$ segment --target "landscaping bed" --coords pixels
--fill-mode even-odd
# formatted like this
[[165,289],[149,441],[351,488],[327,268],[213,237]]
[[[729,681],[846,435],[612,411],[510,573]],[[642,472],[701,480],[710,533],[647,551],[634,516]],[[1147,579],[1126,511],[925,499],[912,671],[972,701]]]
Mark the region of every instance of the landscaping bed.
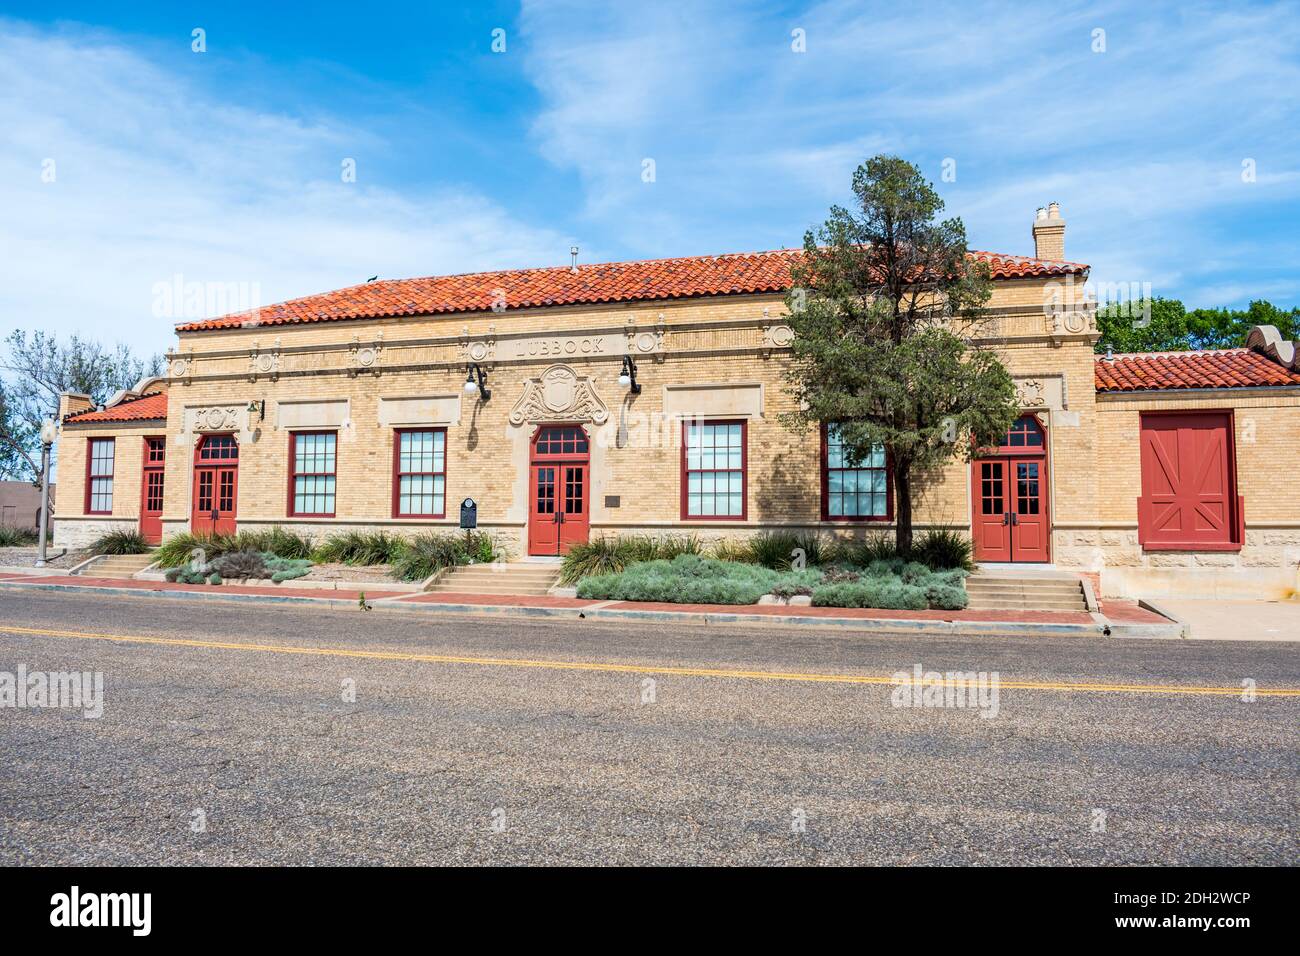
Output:
[[919,539],[912,555],[930,560],[910,560],[891,553],[890,543],[880,538],[847,544],[778,533],[760,535],[745,544],[723,542],[707,557],[695,538],[599,540],[572,550],[566,560],[564,577],[575,584],[579,599],[699,604],[750,605],[760,601],[810,604],[815,606],[915,610],[961,610],[969,603],[963,582],[969,563],[969,544],[944,531]]

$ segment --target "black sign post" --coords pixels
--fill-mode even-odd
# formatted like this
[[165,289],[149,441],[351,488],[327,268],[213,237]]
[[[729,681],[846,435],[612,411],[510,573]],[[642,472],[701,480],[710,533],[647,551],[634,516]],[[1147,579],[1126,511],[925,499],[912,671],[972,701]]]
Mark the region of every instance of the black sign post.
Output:
[[473,498],[467,498],[462,501],[460,508],[460,527],[466,531],[466,548],[468,553],[471,543],[471,530],[477,528],[477,505]]

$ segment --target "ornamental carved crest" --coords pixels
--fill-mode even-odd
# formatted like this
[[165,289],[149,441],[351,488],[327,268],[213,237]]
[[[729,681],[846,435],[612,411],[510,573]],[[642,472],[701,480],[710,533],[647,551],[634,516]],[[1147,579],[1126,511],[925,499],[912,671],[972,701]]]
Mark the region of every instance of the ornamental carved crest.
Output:
[[590,378],[579,376],[567,365],[555,365],[546,369],[541,375],[526,382],[522,394],[510,412],[510,423],[517,425],[559,420],[586,421],[601,425],[609,419],[608,408],[598,395]]

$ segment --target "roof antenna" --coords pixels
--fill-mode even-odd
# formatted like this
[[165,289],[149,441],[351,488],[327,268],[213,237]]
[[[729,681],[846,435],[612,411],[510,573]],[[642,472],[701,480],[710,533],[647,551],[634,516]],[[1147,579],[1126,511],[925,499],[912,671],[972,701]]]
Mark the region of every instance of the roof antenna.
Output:
[[576,273],[578,270],[577,262],[579,250],[579,246],[573,245],[570,250],[571,258],[571,270],[569,271]]

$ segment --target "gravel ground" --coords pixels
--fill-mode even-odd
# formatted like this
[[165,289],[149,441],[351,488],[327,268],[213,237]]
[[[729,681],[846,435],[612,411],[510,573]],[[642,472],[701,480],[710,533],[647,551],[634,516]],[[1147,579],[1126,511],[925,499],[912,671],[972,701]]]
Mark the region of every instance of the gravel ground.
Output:
[[[98,721],[55,710],[0,710],[0,864],[346,863],[1268,864],[1297,864],[1297,700],[1004,689],[993,720],[971,710],[894,708],[888,687],[660,674],[652,703],[643,703],[643,674],[311,656],[0,633],[0,669],[102,670],[107,706]],[[0,622],[11,626],[461,656],[882,675],[912,668],[998,671],[1002,679],[1240,685],[1300,687],[1300,655],[1293,644],[1002,638],[938,638],[771,627],[676,626],[489,620],[463,616],[220,605],[0,590]],[[196,808],[206,815],[206,830],[191,832]],[[355,681],[356,702],[343,700],[344,681]]]
[[370,583],[401,583],[391,575],[390,565],[356,566],[339,563],[325,563],[313,566],[309,573],[302,578],[295,580]]
[[[34,546],[0,548],[0,566],[28,567],[34,565],[39,550]],[[89,551],[77,550],[61,555],[62,548],[50,543],[47,547],[47,566],[61,568],[71,567],[92,556]]]

